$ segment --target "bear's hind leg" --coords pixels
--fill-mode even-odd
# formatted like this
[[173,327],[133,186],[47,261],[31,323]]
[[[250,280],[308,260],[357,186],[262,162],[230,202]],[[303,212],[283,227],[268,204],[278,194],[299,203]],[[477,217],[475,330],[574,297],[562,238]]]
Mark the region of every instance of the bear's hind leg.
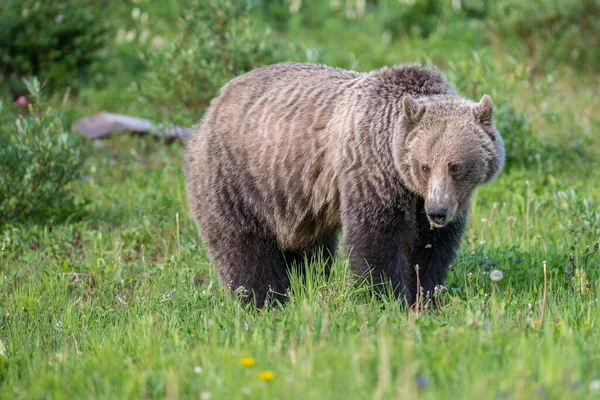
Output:
[[216,264],[221,281],[233,291],[241,289],[245,291],[244,300],[253,301],[260,307],[274,300],[284,303],[286,299],[286,293],[289,287],[289,278],[285,259],[274,238],[254,233],[237,232],[230,230],[225,231],[221,230],[216,238],[207,238],[206,244],[213,259]]

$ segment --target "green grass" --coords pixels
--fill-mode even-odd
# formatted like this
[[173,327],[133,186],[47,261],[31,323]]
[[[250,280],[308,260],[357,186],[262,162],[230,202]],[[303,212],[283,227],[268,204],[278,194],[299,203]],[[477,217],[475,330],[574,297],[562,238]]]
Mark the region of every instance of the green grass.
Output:
[[[600,236],[600,173],[597,82],[593,76],[552,70],[552,85],[541,85],[546,77],[523,83],[508,101],[532,117],[533,134],[552,151],[504,172],[498,180],[478,190],[460,254],[450,271],[439,310],[406,310],[390,298],[378,299],[352,276],[345,258],[338,259],[329,278],[319,273],[321,265],[314,265],[304,282],[295,278],[288,305],[260,310],[245,306],[222,289],[188,212],[181,165],[183,149],[146,138],[121,136],[84,146],[84,178],[72,185],[77,197],[90,200],[83,217],[56,224],[10,223],[0,230],[0,341],[0,399],[71,398],[316,399],[419,398],[527,399],[534,398],[598,398],[600,374],[600,254],[591,254]],[[334,24],[312,34],[300,26],[286,32],[308,47],[319,47],[322,61],[348,68],[354,59],[360,69],[419,59],[426,54],[444,71],[468,55],[465,43],[454,43],[453,37],[436,36],[427,40],[397,39],[388,46],[379,42],[372,45],[356,26],[348,29],[358,40],[343,45],[330,34],[341,27]],[[149,112],[117,77],[108,88],[83,90],[65,109],[69,119],[106,109],[140,115]],[[494,52],[492,46],[470,37],[467,43],[482,44],[481,53],[498,61],[499,81],[507,81],[516,62]],[[486,268],[502,270],[503,278],[494,285]],[[271,370],[275,379],[263,382],[258,375]],[[249,368],[239,362],[247,356],[256,360]]]

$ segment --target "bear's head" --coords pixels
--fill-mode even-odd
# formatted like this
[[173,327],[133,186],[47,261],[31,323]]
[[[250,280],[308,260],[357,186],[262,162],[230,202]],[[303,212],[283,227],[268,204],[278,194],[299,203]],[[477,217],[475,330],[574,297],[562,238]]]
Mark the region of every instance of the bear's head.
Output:
[[492,100],[488,95],[484,95],[479,103],[455,97],[435,96],[429,98],[417,99],[405,94],[402,100],[403,114],[394,145],[394,160],[406,185],[425,200],[425,210],[429,219],[436,227],[440,228],[451,222],[455,215],[467,207],[473,192],[477,186],[490,181],[498,175],[504,164],[505,157],[503,140],[492,122],[493,107]]

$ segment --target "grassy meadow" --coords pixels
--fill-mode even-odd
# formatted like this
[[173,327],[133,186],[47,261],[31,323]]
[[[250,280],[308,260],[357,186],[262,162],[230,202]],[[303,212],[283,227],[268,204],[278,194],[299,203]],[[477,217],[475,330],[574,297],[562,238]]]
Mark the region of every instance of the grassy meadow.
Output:
[[[465,239],[445,283],[448,290],[438,294],[442,307],[408,310],[392,298],[380,299],[355,281],[345,258],[338,259],[329,278],[317,262],[305,280],[294,277],[289,304],[261,309],[245,306],[222,288],[189,215],[182,170],[183,146],[143,136],[118,135],[96,142],[75,138],[83,163],[68,188],[74,207],[59,216],[0,218],[0,399],[130,399],[134,398],[235,399],[600,399],[600,146],[600,77],[596,49],[578,41],[583,32],[567,37],[550,30],[546,36],[519,36],[518,23],[495,28],[493,11],[485,15],[454,11],[448,1],[441,11],[424,7],[407,16],[400,11],[416,2],[388,1],[253,1],[254,8],[231,11],[239,1],[210,0],[202,1],[131,0],[104,5],[106,44],[90,74],[73,81],[59,80],[60,72],[40,71],[48,103],[67,128],[77,118],[105,111],[152,118],[160,122],[190,126],[199,122],[207,104],[220,85],[242,70],[282,60],[316,62],[364,71],[387,65],[415,62],[438,67],[463,95],[478,100],[485,92],[492,95],[497,112],[495,119],[507,145],[508,163],[498,180],[477,190]],[[13,132],[9,117],[28,113],[14,103],[25,92],[16,73],[0,81],[0,91],[8,112],[0,132]],[[211,35],[228,21],[232,27],[212,43]],[[590,52],[572,53],[579,45]],[[600,8],[596,0],[583,2]]]

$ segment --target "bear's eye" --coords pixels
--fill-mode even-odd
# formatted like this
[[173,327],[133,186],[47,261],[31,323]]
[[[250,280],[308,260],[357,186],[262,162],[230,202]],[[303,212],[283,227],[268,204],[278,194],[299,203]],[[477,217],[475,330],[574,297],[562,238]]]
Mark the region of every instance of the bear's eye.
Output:
[[422,168],[423,174],[427,179],[430,175],[430,170],[429,166],[423,165]]
[[462,169],[461,170],[461,166],[457,164],[449,164],[448,170],[451,175],[455,176],[460,174]]

